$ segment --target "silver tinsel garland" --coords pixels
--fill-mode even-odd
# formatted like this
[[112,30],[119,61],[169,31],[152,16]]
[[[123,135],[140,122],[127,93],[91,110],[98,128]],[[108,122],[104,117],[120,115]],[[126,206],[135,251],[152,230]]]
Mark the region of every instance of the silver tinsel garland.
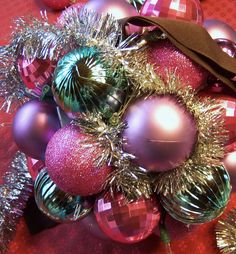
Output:
[[22,152],[17,152],[12,161],[12,162],[4,176],[4,184],[0,188],[0,253],[6,253],[8,245],[12,239],[17,225],[25,207],[27,201],[32,192],[32,180],[30,175],[28,171],[26,157]]

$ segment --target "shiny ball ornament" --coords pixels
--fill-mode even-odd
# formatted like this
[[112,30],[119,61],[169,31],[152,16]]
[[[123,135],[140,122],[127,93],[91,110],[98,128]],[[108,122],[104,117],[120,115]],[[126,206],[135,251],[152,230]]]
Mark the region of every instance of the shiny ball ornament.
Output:
[[167,96],[154,96],[134,102],[127,110],[124,119],[127,123],[127,127],[123,134],[123,136],[126,141],[124,145],[124,150],[136,157],[136,162],[141,166],[151,171],[166,171],[175,168],[188,159],[195,145],[197,133],[197,129],[195,121],[193,117],[182,104],[180,104],[174,96],[165,95]]
[[59,11],[64,9],[74,3],[76,2],[73,0],[42,0],[43,3],[48,7],[56,11]]
[[222,39],[218,38],[220,39],[215,39],[215,40],[222,50],[227,54],[233,58],[236,58],[236,43],[233,42],[229,40],[225,39]]
[[198,224],[208,222],[216,218],[222,214],[229,200],[231,188],[230,183],[229,176],[227,172],[222,165],[217,167],[212,168],[211,172],[205,172],[204,168],[199,168],[202,172],[203,179],[201,181],[189,183],[189,186],[187,190],[178,191],[175,193],[166,193],[165,195],[161,194],[161,202],[163,206],[169,214],[175,219],[187,224]]
[[149,16],[165,18],[170,19],[174,19],[187,21],[192,22],[199,24],[203,24],[203,11],[200,4],[199,0],[178,0],[180,1],[172,0],[146,0],[143,5],[139,13],[143,16]]
[[102,189],[103,185],[112,169],[107,166],[97,167],[95,160],[103,152],[102,148],[91,141],[91,136],[81,133],[77,126],[70,125],[61,129],[57,132],[55,134],[48,144],[45,157],[45,163],[49,174],[51,178],[60,189],[74,195],[87,196],[99,193]]
[[236,42],[236,31],[230,26],[224,22],[220,20],[214,19],[206,19],[204,22],[204,26],[205,28],[213,39],[225,39],[229,40],[233,42]]
[[[135,7],[130,4],[125,0],[98,0],[100,1],[95,0],[91,0],[83,7],[89,11],[94,11],[100,14],[109,14],[113,16],[117,20],[132,16],[139,16],[139,14]],[[130,34],[141,31],[140,27],[139,27],[132,25],[128,25],[125,29],[127,34]]]
[[52,76],[55,69],[56,64],[55,61],[52,61],[48,59],[41,59],[37,58],[31,59],[27,59],[23,56],[18,59],[18,60],[17,64],[19,73],[21,78],[23,82],[27,88],[35,90],[41,92],[40,87],[42,90],[42,86],[46,84],[50,85],[51,83]]
[[32,100],[27,102],[20,107],[15,116],[13,124],[13,136],[16,143],[19,149],[27,155],[35,159],[44,160],[45,153],[47,144],[57,130],[60,129],[60,123],[58,117],[56,108],[53,104],[36,100]]
[[108,71],[106,65],[104,61],[100,56],[99,51],[94,47],[81,47],[67,54],[59,61],[54,74],[54,80],[52,88],[53,93],[55,99],[57,103],[62,109],[66,111],[70,111],[74,112],[83,111],[93,108],[95,104],[98,104],[100,100],[105,97],[108,89],[109,85],[112,85],[114,81]]
[[150,235],[151,235],[154,229],[157,225],[160,219],[160,211],[157,202],[155,198],[146,199],[144,198],[140,198],[134,202],[128,203],[124,196],[120,193],[114,195],[114,199],[108,192],[103,195],[97,198],[94,207],[94,211],[98,225],[107,236],[115,241],[123,243],[131,244],[139,242],[145,239]]
[[234,151],[226,154],[223,160],[223,164],[225,168],[229,174],[231,182],[232,187],[232,191],[235,192],[236,190],[236,151]]
[[206,70],[192,60],[178,49],[168,40],[164,40],[151,44],[148,50],[148,62],[153,64],[156,73],[161,76],[164,80],[168,80],[167,70],[174,73],[182,82],[183,86],[189,85],[194,89],[198,89],[205,85],[209,74]]
[[42,212],[50,218],[58,222],[71,222],[80,220],[89,214],[92,209],[92,203],[88,200],[79,196],[74,196],[64,192],[60,190],[54,182],[50,178],[45,168],[39,174],[35,182],[34,186],[34,190],[35,200],[37,205],[41,212]]

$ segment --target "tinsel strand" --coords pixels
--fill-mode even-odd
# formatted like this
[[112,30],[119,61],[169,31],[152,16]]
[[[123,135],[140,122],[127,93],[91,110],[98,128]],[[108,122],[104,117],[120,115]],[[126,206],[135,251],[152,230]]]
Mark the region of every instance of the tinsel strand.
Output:
[[8,246],[14,235],[15,230],[20,218],[23,214],[23,210],[30,195],[31,195],[33,186],[31,177],[28,171],[26,157],[22,152],[17,152],[12,161],[12,162],[4,176],[4,184],[0,188],[0,253],[6,253]]

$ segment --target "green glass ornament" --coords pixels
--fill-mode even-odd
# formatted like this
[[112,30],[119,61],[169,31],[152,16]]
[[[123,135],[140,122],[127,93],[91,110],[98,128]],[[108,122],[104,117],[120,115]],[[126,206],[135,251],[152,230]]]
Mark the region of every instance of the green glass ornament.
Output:
[[197,182],[193,182],[189,184],[189,188],[187,190],[179,191],[173,194],[169,193],[165,194],[161,194],[161,202],[163,206],[167,211],[173,218],[186,224],[198,224],[208,222],[214,219],[222,214],[229,200],[231,188],[229,177],[227,172],[222,165],[217,167],[212,167],[209,173],[209,170],[204,170],[204,167],[199,167],[198,169],[202,174],[202,178]]
[[126,1],[133,5],[136,9],[138,11],[140,11],[141,8],[145,1],[146,0],[128,0]]
[[109,68],[100,51],[95,47],[81,47],[68,53],[59,61],[54,73],[54,79],[52,89],[54,97],[57,103],[63,110],[71,112],[78,112],[92,110],[100,104],[101,100],[105,99],[107,94],[116,83],[113,72]]
[[92,205],[92,200],[86,199],[82,197],[78,196],[74,196],[70,194],[64,192],[59,189],[56,184],[52,181],[47,172],[46,169],[42,169],[36,179],[34,187],[34,191],[35,199],[37,205],[40,211],[53,220],[61,223],[78,221],[88,215],[92,209],[93,203]]

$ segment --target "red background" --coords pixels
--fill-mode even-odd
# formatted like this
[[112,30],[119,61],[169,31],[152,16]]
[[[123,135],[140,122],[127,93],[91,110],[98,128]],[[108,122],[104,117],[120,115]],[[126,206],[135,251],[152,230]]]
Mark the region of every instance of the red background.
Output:
[[[37,234],[32,235],[24,219],[23,218],[18,226],[16,235],[9,248],[8,254],[37,254],[41,253],[46,254],[88,254],[86,253],[103,254],[107,253],[138,254],[144,253],[151,254],[165,254],[165,248],[160,242],[158,237],[153,236],[141,243],[132,246],[128,245],[122,245],[108,241],[102,241],[90,235],[81,223],[67,224],[59,225],[50,229],[46,229]],[[207,224],[200,226],[192,233],[180,240],[172,241],[171,245],[173,253],[180,254],[198,254],[200,253],[215,254],[219,253],[216,244],[214,232],[215,221]],[[4,45],[9,41],[12,21],[15,17],[27,15],[40,16],[39,11],[47,8],[38,0],[13,0],[9,1],[5,0],[0,0],[1,11],[0,18],[0,45]],[[236,0],[201,0],[204,11],[205,18],[216,18],[226,22],[236,29]],[[11,137],[11,127],[0,128],[0,135],[1,139],[0,146],[0,175],[3,174],[12,156],[16,149]],[[0,118],[1,122],[11,123],[13,116],[0,112]],[[229,211],[232,207],[236,207],[236,194],[232,194],[230,202],[227,208]],[[60,14],[47,9],[49,18],[52,22]]]

